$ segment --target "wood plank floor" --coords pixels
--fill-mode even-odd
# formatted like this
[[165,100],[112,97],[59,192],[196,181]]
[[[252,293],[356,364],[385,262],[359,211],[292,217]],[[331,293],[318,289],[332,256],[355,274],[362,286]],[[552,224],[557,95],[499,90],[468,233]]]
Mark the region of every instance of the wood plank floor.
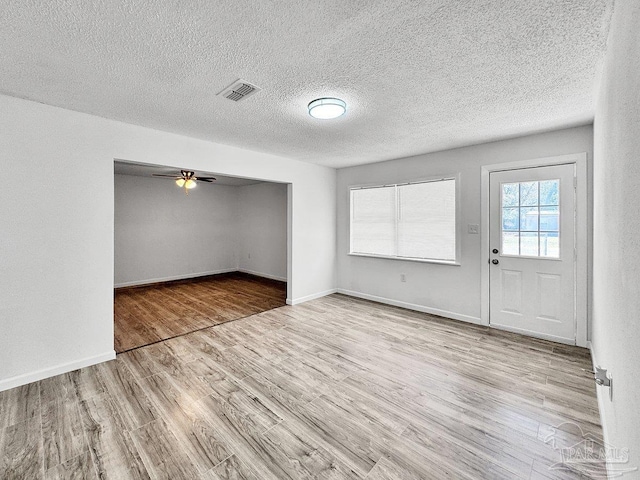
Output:
[[141,287],[115,289],[114,301],[114,317],[115,349],[117,353],[171,338],[201,329],[261,312],[285,305],[286,295],[286,283],[237,272]]
[[580,430],[602,440],[593,380],[582,370],[591,368],[588,351],[333,294],[301,305],[282,307],[233,322],[229,322],[118,355],[115,360],[0,393],[0,479],[46,478],[169,479],[441,479],[586,478],[575,472],[552,468],[562,459],[557,448],[581,442]]

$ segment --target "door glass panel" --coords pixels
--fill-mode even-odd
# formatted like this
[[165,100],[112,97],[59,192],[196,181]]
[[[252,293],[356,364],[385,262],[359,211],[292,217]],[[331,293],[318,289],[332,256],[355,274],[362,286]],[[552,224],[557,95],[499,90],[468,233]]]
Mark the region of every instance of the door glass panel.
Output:
[[539,245],[540,243],[540,256],[550,258],[559,258],[559,232],[540,232]]
[[529,231],[538,232],[538,207],[521,207],[520,210],[520,231]]
[[539,182],[524,182],[520,184],[520,206],[538,206],[538,194]]
[[516,231],[517,232],[502,232],[502,250],[503,254],[508,255],[519,255],[519,251],[520,233]]
[[560,223],[559,212],[559,179],[552,180],[502,184],[501,193],[501,227],[502,255],[553,258],[559,258],[560,254],[559,247],[559,227]]
[[520,237],[520,255],[525,256],[538,256],[538,232],[521,232]]
[[559,180],[549,180],[545,181],[540,181],[540,205],[559,205]]
[[510,184],[502,184],[502,207],[519,207],[519,183],[512,183]]
[[540,231],[553,231],[557,232],[559,229],[559,206],[553,206],[551,207],[540,207],[540,216],[539,220],[540,224]]
[[502,227],[504,231],[519,231],[519,210],[516,206],[516,208],[503,208]]

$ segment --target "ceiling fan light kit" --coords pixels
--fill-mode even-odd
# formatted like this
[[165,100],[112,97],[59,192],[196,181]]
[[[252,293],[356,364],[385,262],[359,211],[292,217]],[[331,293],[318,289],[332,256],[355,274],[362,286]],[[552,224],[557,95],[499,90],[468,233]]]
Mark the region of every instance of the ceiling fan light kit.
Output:
[[196,187],[197,185],[196,180],[198,179],[195,177],[191,178],[189,178],[185,180],[184,178],[180,178],[176,179],[176,183],[178,187],[182,188],[183,187],[186,189],[192,189]]
[[185,189],[185,192],[188,196],[188,190],[195,188],[197,186],[197,182],[200,181],[210,183],[217,179],[214,177],[196,177],[195,172],[186,170],[181,170],[180,174],[173,175],[159,174],[153,174],[153,176],[160,177],[167,177],[174,178],[177,186]]

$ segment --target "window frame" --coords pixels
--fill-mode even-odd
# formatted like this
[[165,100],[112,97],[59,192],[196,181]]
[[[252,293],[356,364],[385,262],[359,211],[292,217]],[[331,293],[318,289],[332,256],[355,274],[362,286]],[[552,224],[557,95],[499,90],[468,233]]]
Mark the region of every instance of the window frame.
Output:
[[[461,176],[459,172],[454,174],[442,175],[423,177],[406,181],[398,181],[391,183],[375,183],[352,185],[348,186],[349,217],[348,221],[349,249],[347,255],[356,257],[375,258],[433,264],[459,266],[461,265],[461,238],[462,234],[461,203]],[[437,182],[454,180],[455,196],[455,260],[447,260],[391,255],[373,254],[353,252],[352,243],[352,224],[353,212],[352,191],[356,190],[372,188],[395,187],[406,185]],[[397,225],[398,219],[397,214],[395,220]],[[396,201],[396,209],[399,208]]]
[[[520,203],[520,193],[519,196],[518,206],[504,207],[503,185],[508,184],[518,184],[520,189],[521,183],[532,183],[530,182],[500,182],[500,257],[561,261],[563,260],[560,238],[562,234],[560,229],[562,217],[560,205],[560,183],[558,186],[558,205],[541,204],[539,199],[540,193],[540,182],[550,180],[534,180],[533,182],[538,183],[538,205],[522,206]],[[537,233],[538,237],[538,255],[508,254],[504,253],[504,226],[503,221],[505,208],[517,208],[519,212],[518,223],[518,230],[508,231],[505,232],[517,232],[520,240],[522,233]],[[540,233],[558,233],[558,257],[540,255]],[[558,207],[558,225],[556,230],[540,230],[540,223],[541,217],[540,210],[546,207]],[[521,230],[520,226],[522,220],[521,209],[534,207],[538,208],[537,231],[529,230]],[[519,253],[523,249],[519,240]],[[551,180],[560,182],[560,179],[549,179]]]

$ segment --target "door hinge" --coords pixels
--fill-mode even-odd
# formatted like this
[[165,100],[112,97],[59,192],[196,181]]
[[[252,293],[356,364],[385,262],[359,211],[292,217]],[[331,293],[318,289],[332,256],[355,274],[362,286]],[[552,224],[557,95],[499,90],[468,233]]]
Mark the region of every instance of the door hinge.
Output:
[[573,186],[575,190],[577,187],[577,177],[574,176],[573,179]]

